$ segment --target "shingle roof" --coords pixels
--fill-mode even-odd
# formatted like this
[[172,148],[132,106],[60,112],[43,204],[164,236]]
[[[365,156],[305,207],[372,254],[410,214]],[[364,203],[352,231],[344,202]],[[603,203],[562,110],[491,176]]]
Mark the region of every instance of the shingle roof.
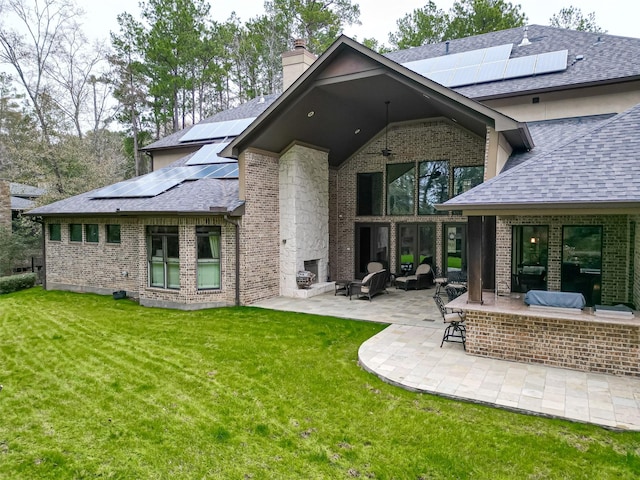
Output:
[[35,201],[24,198],[15,196],[11,196],[10,200],[11,200],[11,210],[17,210],[21,211],[29,209],[34,207]]
[[531,150],[526,152],[518,152],[513,154],[509,159],[502,171],[504,172],[519,165],[524,162],[532,158],[557,148],[572,139],[580,136],[592,129],[598,124],[616,115],[612,113],[608,114],[577,117],[531,122],[527,123],[531,136],[536,147]]
[[47,192],[45,190],[40,188],[20,183],[14,182],[10,182],[10,194],[13,196],[27,198],[33,198],[41,196]]
[[[198,124],[212,123],[233,120],[256,117],[264,111],[280,94],[272,94],[254,98],[237,107],[219,112],[199,122]],[[143,151],[148,151],[152,150],[185,145],[180,143],[179,139],[187,133],[193,126],[186,128],[165,137],[141,149]],[[200,142],[191,142],[194,143],[202,143]]]
[[159,195],[149,198],[134,198],[92,199],[93,194],[98,190],[92,191],[72,197],[29,211],[28,215],[104,214],[151,213],[163,213],[167,214],[176,213],[211,214],[213,210],[218,213],[222,211],[231,212],[243,204],[239,199],[238,189],[239,183],[237,179],[200,179],[200,180],[184,182],[180,185]]
[[630,109],[598,124],[593,128],[555,149],[536,156],[467,192],[448,201],[444,205],[453,210],[512,206],[521,206],[534,209],[545,206],[610,206],[640,203],[640,103]]
[[[599,33],[584,32],[531,24],[528,28],[528,38],[531,44],[526,46],[518,47],[523,38],[523,28],[516,28],[449,41],[449,54],[457,53],[511,43],[513,46],[511,58],[568,49],[568,65],[567,71],[453,88],[469,98],[480,99],[519,93],[541,91],[553,89],[569,88],[573,86],[640,77],[640,39],[616,36]],[[385,56],[396,62],[401,63],[445,55],[446,43],[442,42],[390,53]],[[576,60],[576,55],[583,55],[583,60]]]

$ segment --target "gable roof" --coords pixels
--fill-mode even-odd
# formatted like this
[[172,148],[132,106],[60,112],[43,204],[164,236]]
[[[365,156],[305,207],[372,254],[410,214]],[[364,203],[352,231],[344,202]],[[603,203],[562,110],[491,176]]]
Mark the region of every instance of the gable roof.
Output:
[[385,127],[384,104],[390,100],[390,122],[442,117],[451,119],[470,131],[484,137],[488,125],[503,133],[515,148],[530,148],[532,143],[525,125],[488,107],[468,98],[384,57],[343,35],[339,38],[279,97],[243,132],[231,142],[221,155],[237,157],[240,151],[250,147],[277,153],[281,152],[295,140],[328,150],[330,165],[339,165]]
[[[457,87],[453,89],[467,97],[480,100],[554,90],[640,79],[640,39],[536,25],[529,25],[527,34],[530,45],[519,46],[524,36],[524,28],[515,28],[427,45],[390,53],[385,56],[396,62],[403,63],[446,55],[447,45],[450,54],[486,48],[498,45],[513,44],[510,58],[514,58],[567,49],[568,53],[568,65],[566,71]],[[579,55],[582,59],[576,60]]]
[[640,103],[630,109],[598,124],[557,148],[537,156],[438,206],[439,210],[487,211],[525,209],[537,211],[559,209],[640,208]]

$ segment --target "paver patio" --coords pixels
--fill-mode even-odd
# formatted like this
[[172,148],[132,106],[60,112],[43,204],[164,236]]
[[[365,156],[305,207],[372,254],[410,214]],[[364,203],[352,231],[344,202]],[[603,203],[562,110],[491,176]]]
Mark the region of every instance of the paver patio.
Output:
[[483,403],[531,414],[544,415],[600,425],[604,427],[640,431],[640,379],[562,369],[536,364],[526,364],[473,356],[465,353],[460,343],[447,343],[440,349],[444,325],[432,298],[435,289],[410,291],[390,289],[388,294],[377,295],[372,302],[325,294],[305,299],[280,297],[260,302],[254,306],[273,309],[332,316],[392,324],[364,343],[359,350],[359,361],[362,366],[385,381],[418,392],[431,393],[468,401]]

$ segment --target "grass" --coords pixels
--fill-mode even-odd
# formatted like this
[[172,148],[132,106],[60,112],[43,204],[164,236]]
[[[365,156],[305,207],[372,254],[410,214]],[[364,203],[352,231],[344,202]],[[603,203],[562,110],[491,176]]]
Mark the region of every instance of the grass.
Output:
[[93,295],[43,291],[37,288],[0,296],[0,430],[0,478],[96,478],[328,479],[359,478],[396,479],[473,478],[479,479],[632,478],[640,477],[640,434],[613,432],[597,427],[541,418],[407,391],[383,383],[357,366],[358,346],[385,327],[376,324],[250,308],[234,308],[189,312],[143,308],[132,302]]

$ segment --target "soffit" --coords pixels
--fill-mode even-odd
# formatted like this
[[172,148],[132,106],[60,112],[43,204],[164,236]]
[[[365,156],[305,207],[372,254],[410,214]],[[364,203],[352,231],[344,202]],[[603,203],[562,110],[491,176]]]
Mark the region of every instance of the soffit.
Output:
[[328,151],[330,165],[338,166],[384,129],[386,120],[385,102],[389,101],[389,122],[394,123],[421,119],[444,118],[452,119],[462,127],[482,137],[486,134],[486,125],[495,126],[495,119],[487,115],[491,110],[463,97],[452,99],[449,95],[458,96],[449,90],[408,71],[400,73],[387,58],[380,62],[345,44],[340,44],[330,54],[333,58],[314,66],[265,112],[256,124],[232,143],[233,152],[236,156],[240,150],[251,148],[279,153],[295,141],[317,146]]

